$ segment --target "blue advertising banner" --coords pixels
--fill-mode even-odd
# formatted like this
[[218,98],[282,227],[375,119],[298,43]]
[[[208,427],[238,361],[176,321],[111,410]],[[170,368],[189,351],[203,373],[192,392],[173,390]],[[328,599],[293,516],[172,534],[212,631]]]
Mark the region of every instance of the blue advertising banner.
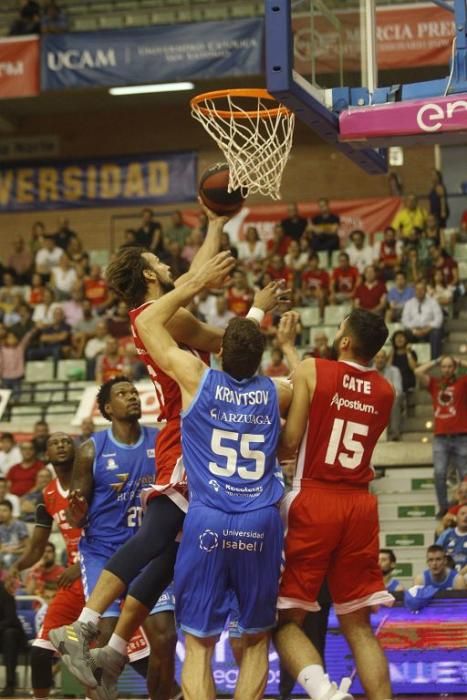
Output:
[[78,207],[152,205],[190,201],[195,200],[197,195],[197,159],[194,151],[129,157],[114,157],[64,162],[49,162],[45,164],[25,164],[0,167],[0,212],[60,209]]
[[61,34],[46,34],[41,39],[41,90],[53,90],[77,87],[81,88],[102,85],[112,86],[193,79],[205,79],[221,77],[255,75],[261,73],[263,22],[261,18],[155,26],[123,30]]

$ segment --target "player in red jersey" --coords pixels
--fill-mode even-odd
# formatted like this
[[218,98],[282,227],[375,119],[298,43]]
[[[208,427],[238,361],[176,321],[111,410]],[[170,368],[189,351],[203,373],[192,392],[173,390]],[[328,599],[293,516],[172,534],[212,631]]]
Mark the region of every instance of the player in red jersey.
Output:
[[67,553],[67,566],[59,581],[59,588],[48,607],[43,624],[32,647],[31,654],[32,685],[35,698],[47,698],[52,684],[52,661],[55,654],[55,649],[49,640],[48,633],[54,628],[73,622],[80,613],[85,602],[78,559],[78,542],[81,535],[81,529],[70,526],[67,521],[65,513],[68,507],[68,491],[70,483],[74,457],[74,443],[68,434],[58,432],[51,435],[47,443],[48,456],[58,476],[46,486],[42,493],[42,500],[38,503],[36,511],[36,524],[30,544],[27,550],[9,571],[7,586],[11,585],[22,570],[30,568],[40,560],[47,545],[54,521],[58,527],[65,541]]
[[334,342],[339,362],[322,359],[306,359],[295,370],[293,399],[282,437],[284,455],[292,455],[300,448],[292,493],[286,500],[287,530],[285,549],[285,566],[278,599],[279,625],[275,640],[278,651],[285,666],[314,700],[352,700],[348,690],[349,683],[344,681],[339,689],[324,673],[321,658],[301,629],[306,612],[319,609],[316,599],[322,583],[326,577],[342,630],[350,646],[368,700],[390,700],[391,692],[387,662],[370,625],[370,610],[375,605],[391,605],[394,599],[386,591],[378,564],[379,530],[376,498],[368,492],[368,484],[374,477],[371,460],[375,444],[389,421],[394,393],[388,382],[368,365],[387,339],[388,330],[381,318],[365,310],[355,309],[341,324]]
[[[90,626],[95,627],[101,615],[113,601],[128,591],[118,624],[108,646],[123,655],[127,641],[146,618],[153,606],[172,579],[175,560],[173,544],[181,531],[187,506],[187,489],[181,457],[180,426],[181,395],[178,385],[160,369],[148,353],[135,328],[135,319],[147,306],[173,288],[174,284],[169,266],[160,261],[157,256],[139,247],[123,248],[107,268],[108,284],[129,306],[135,344],[141,359],[145,362],[159,398],[162,408],[160,418],[166,420],[166,425],[159,435],[156,446],[156,484],[145,492],[146,508],[141,528],[107,562],[81,614],[73,627],[77,641],[69,640],[66,653],[71,665],[85,670],[89,658]],[[207,360],[210,353],[216,353],[220,350],[223,331],[200,322],[188,310],[180,309],[167,326],[170,333],[180,346],[199,354]],[[193,260],[189,274],[195,274],[218,250],[225,218],[216,216],[207,210],[209,226],[205,242]],[[261,322],[263,314],[275,307],[279,297],[283,295],[280,283],[272,283],[254,296],[254,307],[247,315]],[[113,670],[105,668],[104,676],[109,679],[108,688]],[[175,284],[182,282],[187,276],[182,276]],[[113,682],[118,674],[113,673]]]

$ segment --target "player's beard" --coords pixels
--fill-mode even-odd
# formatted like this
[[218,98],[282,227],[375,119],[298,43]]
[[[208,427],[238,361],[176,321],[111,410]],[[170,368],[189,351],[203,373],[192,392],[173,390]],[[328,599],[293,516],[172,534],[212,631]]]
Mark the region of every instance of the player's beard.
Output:
[[338,348],[340,340],[341,339],[335,339],[332,344],[330,348],[329,355],[329,359],[337,361],[339,356]]
[[173,290],[175,287],[174,283],[170,281],[164,282],[159,282],[163,294],[167,293]]

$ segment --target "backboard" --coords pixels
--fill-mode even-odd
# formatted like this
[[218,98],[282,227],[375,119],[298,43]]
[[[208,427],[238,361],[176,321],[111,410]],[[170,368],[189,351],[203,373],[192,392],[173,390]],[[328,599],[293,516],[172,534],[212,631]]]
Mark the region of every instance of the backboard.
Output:
[[413,33],[433,32],[433,8],[449,19],[442,22],[444,43],[447,47],[446,78],[411,84],[378,86],[378,61],[387,61],[384,51],[384,40],[388,34],[393,44],[399,39],[406,66],[417,65],[417,36],[413,36],[409,25],[387,21],[391,11],[396,16],[397,4],[376,10],[374,0],[352,0],[339,4],[339,9],[330,8],[331,3],[320,0],[265,0],[267,87],[270,93],[289,108],[324,139],[370,174],[379,174],[387,171],[386,146],[421,142],[446,143],[467,142],[467,32],[466,28],[467,0],[432,0],[415,7],[422,18]]

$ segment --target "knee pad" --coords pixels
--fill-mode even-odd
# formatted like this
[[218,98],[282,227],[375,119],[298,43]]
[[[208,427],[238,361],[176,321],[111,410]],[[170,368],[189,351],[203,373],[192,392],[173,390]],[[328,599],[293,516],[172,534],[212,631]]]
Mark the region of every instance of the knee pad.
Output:
[[37,646],[31,646],[31,670],[32,684],[33,688],[42,689],[51,688],[53,679],[52,667],[54,651]]

